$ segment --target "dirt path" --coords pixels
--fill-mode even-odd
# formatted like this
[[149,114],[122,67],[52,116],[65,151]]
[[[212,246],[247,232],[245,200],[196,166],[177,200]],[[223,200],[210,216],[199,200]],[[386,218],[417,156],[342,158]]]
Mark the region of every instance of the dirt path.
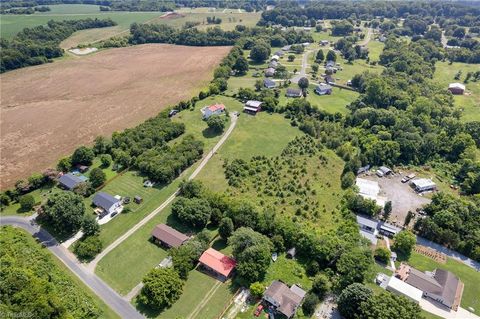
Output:
[[372,28],[368,28],[367,34],[366,35],[364,39],[362,39],[364,40],[358,43],[358,44],[362,46],[367,46],[371,39],[372,33],[373,33],[373,29]]
[[302,57],[302,61],[301,68],[300,72],[291,79],[291,82],[294,83],[298,83],[298,82],[302,77],[306,77],[306,69],[308,66],[308,58],[309,54],[313,51],[309,50],[306,50],[303,55]]
[[194,319],[196,318],[198,314],[209,301],[218,289],[222,284],[223,283],[219,281],[218,280],[197,306],[187,317],[186,319]]
[[29,177],[33,172],[40,172],[50,166],[55,166],[57,161],[63,156],[71,154],[79,145],[92,143],[95,137],[99,135],[109,136],[113,132],[132,127],[157,114],[163,109],[193,95],[210,80],[213,69],[228,52],[231,47],[195,47],[155,44],[151,44],[106,50],[77,59],[67,59],[48,64],[20,69],[0,75],[1,86],[0,111],[0,188],[4,189],[13,186],[16,180]]
[[[177,197],[179,193],[179,189],[177,189],[169,198],[158,207],[143,219],[133,226],[128,231],[118,238],[111,244],[107,247],[93,260],[88,264],[88,268],[93,272],[101,259],[118,246],[129,237],[158,214],[166,207]],[[231,122],[229,127],[217,143],[208,154],[204,157],[199,165],[190,176],[188,180],[194,179],[200,172],[217,151],[229,137],[236,125],[238,117],[233,113],[231,113]]]

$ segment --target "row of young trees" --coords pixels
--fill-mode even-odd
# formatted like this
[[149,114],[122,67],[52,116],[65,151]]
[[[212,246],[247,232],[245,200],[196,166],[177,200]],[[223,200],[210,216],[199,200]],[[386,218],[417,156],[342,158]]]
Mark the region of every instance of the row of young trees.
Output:
[[19,68],[46,63],[53,59],[63,55],[63,50],[59,46],[60,42],[72,35],[75,31],[92,28],[102,28],[116,25],[116,23],[110,19],[93,19],[89,18],[80,20],[49,21],[46,26],[39,26],[32,28],[25,28],[11,40],[4,38],[0,39],[0,47],[2,51],[0,58],[0,73]]

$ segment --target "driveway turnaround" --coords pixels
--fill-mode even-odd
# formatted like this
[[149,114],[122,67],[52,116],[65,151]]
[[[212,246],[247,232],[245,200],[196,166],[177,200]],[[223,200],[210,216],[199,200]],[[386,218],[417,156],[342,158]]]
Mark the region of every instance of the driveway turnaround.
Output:
[[74,255],[63,246],[58,243],[52,235],[35,223],[34,216],[29,217],[5,216],[0,219],[0,225],[10,225],[21,228],[33,235],[35,238],[45,246],[59,259],[85,284],[101,299],[122,318],[137,319],[144,318],[128,301],[124,299],[98,277],[78,261]]

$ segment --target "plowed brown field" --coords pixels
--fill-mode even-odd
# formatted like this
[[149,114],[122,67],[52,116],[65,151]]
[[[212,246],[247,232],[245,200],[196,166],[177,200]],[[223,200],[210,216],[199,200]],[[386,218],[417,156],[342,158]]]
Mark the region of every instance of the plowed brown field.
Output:
[[213,69],[228,52],[230,47],[193,47],[166,45],[144,45],[103,51],[90,56],[60,61],[35,67],[30,67],[1,75],[0,129],[1,157],[0,170],[0,185],[2,189],[13,185],[16,180],[27,177],[32,173],[54,165],[60,157],[70,154],[78,145],[91,143],[96,136],[110,134],[114,131],[134,126],[168,106],[192,96],[211,79]]

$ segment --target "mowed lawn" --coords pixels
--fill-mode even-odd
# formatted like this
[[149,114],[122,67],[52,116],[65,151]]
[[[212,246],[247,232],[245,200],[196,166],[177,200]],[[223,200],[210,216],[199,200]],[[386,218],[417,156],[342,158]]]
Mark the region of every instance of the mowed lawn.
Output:
[[369,55],[370,61],[379,61],[379,57],[380,55],[383,51],[384,47],[384,43],[377,41],[373,39],[374,35],[372,35],[372,38],[367,45],[367,47],[369,50]]
[[[479,70],[479,64],[474,64],[460,63],[456,62],[451,64],[447,62],[438,62],[435,64],[436,70],[433,79],[446,88],[447,90],[449,83],[458,82],[462,83],[466,85],[467,94],[454,96],[455,104],[458,107],[463,110],[462,116],[462,120],[466,121],[480,121],[480,81],[475,82],[471,81],[467,83],[463,82],[468,72],[474,72]],[[458,71],[462,71],[460,80],[455,80],[454,78]]]
[[[190,272],[188,279],[185,283],[182,295],[172,307],[160,312],[144,311],[146,315],[151,318],[171,319],[182,318],[196,319],[211,318],[217,318],[231,299],[236,290],[231,281],[227,281],[226,283],[222,283],[214,278],[198,270],[194,270]],[[134,299],[133,303],[141,310],[144,309]]]
[[422,271],[432,271],[437,268],[444,269],[450,271],[460,278],[460,280],[465,284],[461,305],[463,308],[467,309],[471,307],[475,309],[475,314],[480,315],[480,272],[477,271],[451,258],[447,258],[446,264],[441,264],[436,262],[432,259],[424,256],[413,251],[412,254],[408,261],[408,264]]
[[[130,25],[135,22],[141,23],[164,14],[160,12],[123,12],[119,11],[115,12],[100,12],[99,6],[94,5],[72,4],[62,4],[58,5],[50,5],[51,11],[42,13],[37,13],[30,15],[1,15],[0,24],[0,33],[2,38],[10,38],[23,29],[27,27],[31,28],[39,25],[43,25],[52,20],[60,21],[63,20],[74,20],[90,18],[94,18],[103,19],[110,18],[118,24],[118,26],[79,31],[73,35],[85,42],[91,42],[108,37],[129,29]],[[86,32],[88,36],[84,37],[79,35]]]

